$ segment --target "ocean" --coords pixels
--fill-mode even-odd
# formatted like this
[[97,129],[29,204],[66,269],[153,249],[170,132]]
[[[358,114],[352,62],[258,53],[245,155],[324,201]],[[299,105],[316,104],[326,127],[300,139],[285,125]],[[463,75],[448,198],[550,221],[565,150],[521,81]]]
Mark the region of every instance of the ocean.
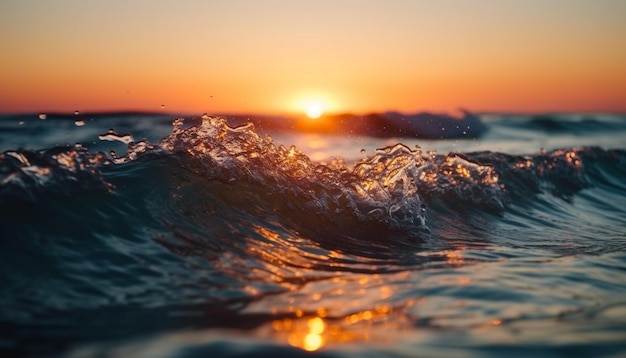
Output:
[[[477,114],[466,127],[445,120],[417,121],[421,118],[392,113],[373,118],[341,117],[341,132],[315,130],[315,121],[299,127],[276,119],[136,113],[65,114],[0,115],[0,352],[2,356],[89,357],[251,357],[263,356],[380,357],[616,357],[626,355],[626,115],[607,114]],[[428,122],[429,135],[419,126]]]

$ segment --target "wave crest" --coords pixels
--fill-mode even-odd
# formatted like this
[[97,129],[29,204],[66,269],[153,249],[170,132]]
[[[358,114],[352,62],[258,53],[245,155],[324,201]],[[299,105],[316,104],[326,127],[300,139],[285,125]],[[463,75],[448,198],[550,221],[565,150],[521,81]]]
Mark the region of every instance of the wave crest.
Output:
[[417,191],[417,187],[412,174],[421,163],[408,148],[401,146],[381,153],[367,161],[361,162],[352,171],[342,163],[331,166],[312,163],[310,159],[294,147],[276,146],[270,136],[263,138],[256,133],[252,124],[233,128],[229,126],[224,118],[204,116],[200,125],[185,128],[183,119],[175,119],[173,132],[161,141],[160,148],[171,153],[184,153],[194,161],[192,168],[209,178],[232,183],[243,179],[262,186],[272,193],[295,199],[292,203],[298,209],[305,211],[314,210],[315,214],[330,217],[339,214],[350,214],[363,221],[378,221],[389,225],[393,228],[425,229],[424,205]]
[[0,154],[0,204],[7,200],[13,199],[24,200],[35,203],[39,193],[46,192],[67,193],[72,190],[81,189],[105,191],[112,191],[113,186],[102,178],[99,167],[109,162],[103,153],[92,154],[85,148],[78,144],[75,146],[55,147],[51,149],[40,151],[24,150],[6,151]]
[[432,206],[442,202],[447,208],[502,213],[511,202],[518,203],[545,191],[567,200],[575,193],[596,183],[595,179],[605,177],[604,166],[612,173],[617,163],[619,173],[626,157],[623,151],[597,148],[559,149],[534,155],[518,156],[492,152],[434,154],[424,155],[419,147],[412,149],[402,144],[386,147],[350,166],[339,160],[329,164],[316,163],[294,146],[275,145],[271,137],[258,135],[253,124],[231,127],[224,118],[205,115],[199,120],[174,119],[172,132],[155,145],[145,140],[128,143],[127,156],[109,159],[101,152],[93,154],[80,145],[61,147],[40,151],[23,150],[9,151],[0,154],[0,202],[16,198],[36,203],[38,193],[49,191],[66,193],[77,188],[110,191],[114,187],[104,180],[99,169],[110,164],[129,164],[140,159],[149,162],[151,157],[166,155],[179,162],[182,167],[206,178],[232,184],[243,181],[254,184],[271,196],[271,203],[306,216],[311,215],[336,223],[346,218],[354,218],[362,222],[376,223],[417,236],[428,231],[426,202]]
[[517,156],[494,152],[433,154],[424,157],[420,148],[413,149],[401,144],[380,149],[372,156],[361,160],[351,167],[339,160],[329,164],[318,164],[292,146],[275,145],[270,137],[261,137],[251,123],[237,127],[230,127],[224,118],[204,115],[198,124],[187,125],[183,119],[174,120],[172,133],[163,139],[156,148],[146,143],[129,145],[129,157],[135,158],[142,153],[160,151],[182,155],[183,159],[193,161],[189,168],[210,179],[231,183],[244,180],[261,186],[271,194],[280,197],[290,208],[334,220],[337,215],[349,214],[362,221],[383,223],[391,228],[413,233],[428,231],[426,216],[426,202],[443,202],[450,208],[479,210],[499,214],[503,212],[510,203],[534,193],[549,192],[566,200],[573,194],[592,185],[583,164],[587,161],[595,162],[601,158],[621,155],[600,148],[560,149],[535,155]]
[[436,157],[419,168],[418,175],[422,192],[429,198],[442,198],[455,204],[470,205],[475,208],[498,212],[504,210],[507,200],[507,195],[503,185],[499,181],[499,175],[493,166],[482,164],[459,153],[451,153],[445,156]]

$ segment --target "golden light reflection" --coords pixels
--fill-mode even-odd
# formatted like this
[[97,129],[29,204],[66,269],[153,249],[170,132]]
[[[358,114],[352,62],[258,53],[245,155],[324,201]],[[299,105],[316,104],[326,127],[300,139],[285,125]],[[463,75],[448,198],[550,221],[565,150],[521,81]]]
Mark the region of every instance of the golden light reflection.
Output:
[[[277,318],[270,323],[258,329],[260,334],[306,351],[316,351],[328,346],[346,343],[373,341],[380,343],[389,343],[395,341],[401,332],[409,332],[413,327],[412,306],[422,302],[417,299],[410,299],[397,305],[389,303],[396,294],[395,288],[387,283],[388,275],[373,274],[351,275],[333,274],[321,281],[306,279],[310,272],[306,262],[302,262],[303,255],[312,255],[298,250],[294,242],[300,239],[293,237],[284,237],[280,234],[262,227],[252,228],[259,237],[248,245],[250,253],[261,257],[265,267],[253,271],[254,275],[260,278],[275,282],[287,290],[288,297],[269,296],[250,304],[247,308],[250,312],[269,311]],[[336,251],[330,251],[327,256],[334,258],[343,258],[343,253]],[[252,285],[245,290],[255,296],[261,294]],[[409,271],[396,274],[404,279],[408,279]]]
[[472,280],[470,277],[462,277],[457,280],[457,281],[459,285],[464,286],[471,284]]
[[464,259],[461,253],[464,250],[446,250],[445,253],[446,257],[446,261],[450,264],[462,264],[464,263]]
[[337,123],[330,118],[323,116],[320,113],[320,116],[313,118],[309,117],[308,115],[304,118],[300,118],[297,122],[295,127],[298,131],[305,132],[315,132],[332,133],[336,133],[338,129]]
[[309,329],[309,333],[304,337],[303,348],[308,351],[314,351],[318,349],[323,345],[324,341],[322,334],[325,329],[325,323],[320,317],[316,317],[309,320],[307,324]]
[[[410,320],[405,311],[419,302],[410,299],[403,308],[393,307],[388,304],[379,304],[370,309],[356,312],[341,317],[329,318],[326,309],[321,308],[316,311],[319,315],[279,319],[272,322],[271,327],[274,333],[280,337],[285,337],[289,345],[308,351],[316,351],[330,344],[363,341],[391,342],[404,327],[410,327]],[[395,332],[391,337],[387,332]]]
[[294,320],[290,319],[276,320],[271,324],[274,331],[281,332],[281,331],[288,332],[288,343],[292,346],[300,348],[309,351],[315,351],[319,349],[324,345],[325,341],[324,333],[326,329],[326,324],[321,317],[314,317],[301,320]]

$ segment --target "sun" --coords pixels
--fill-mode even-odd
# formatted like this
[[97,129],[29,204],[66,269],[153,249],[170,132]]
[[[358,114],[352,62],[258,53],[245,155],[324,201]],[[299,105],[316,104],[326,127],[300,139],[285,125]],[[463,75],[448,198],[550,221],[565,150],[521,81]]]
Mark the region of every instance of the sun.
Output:
[[305,108],[305,112],[308,117],[312,119],[316,119],[320,117],[323,113],[324,109],[322,104],[319,102],[311,102],[307,104]]

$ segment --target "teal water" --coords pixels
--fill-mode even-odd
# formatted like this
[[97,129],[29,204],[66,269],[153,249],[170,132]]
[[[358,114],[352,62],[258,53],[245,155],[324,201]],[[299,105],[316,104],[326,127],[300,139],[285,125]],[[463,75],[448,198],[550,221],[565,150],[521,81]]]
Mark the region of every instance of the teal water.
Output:
[[166,356],[367,356],[619,356],[626,353],[626,153],[623,145],[626,117],[615,115],[479,115],[487,130],[477,138],[424,139],[400,136],[341,135],[229,126],[226,121],[206,116],[174,120],[174,116],[143,114],[104,114],[39,118],[33,115],[0,117],[0,308],[0,350],[10,355],[45,356]]

